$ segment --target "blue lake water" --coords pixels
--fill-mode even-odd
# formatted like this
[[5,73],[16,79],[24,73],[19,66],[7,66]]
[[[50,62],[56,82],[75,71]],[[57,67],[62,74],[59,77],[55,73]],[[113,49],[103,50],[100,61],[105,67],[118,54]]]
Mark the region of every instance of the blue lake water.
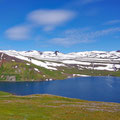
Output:
[[61,96],[72,98],[76,98],[85,100],[96,101],[115,102],[116,102],[120,103],[120,77],[81,77],[77,78],[72,78],[64,80],[60,80],[44,82],[0,82],[0,91],[3,91],[11,93],[18,95],[22,95],[39,94],[49,94]]

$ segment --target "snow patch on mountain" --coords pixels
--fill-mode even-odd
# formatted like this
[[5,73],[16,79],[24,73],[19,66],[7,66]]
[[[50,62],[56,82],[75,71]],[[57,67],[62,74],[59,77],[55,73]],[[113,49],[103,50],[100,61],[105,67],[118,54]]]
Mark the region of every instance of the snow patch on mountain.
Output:
[[[120,69],[120,52],[113,51],[109,52],[103,51],[92,51],[80,52],[76,52],[65,54],[58,52],[56,56],[55,52],[50,51],[42,52],[34,50],[32,51],[24,51],[6,50],[1,50],[0,52],[16,58],[30,62],[38,66],[44,67],[44,68],[53,70],[57,70],[57,67],[69,65],[78,65],[79,69],[85,68],[89,69],[102,70],[106,70],[113,71],[117,69]],[[2,57],[4,56],[3,54]]]

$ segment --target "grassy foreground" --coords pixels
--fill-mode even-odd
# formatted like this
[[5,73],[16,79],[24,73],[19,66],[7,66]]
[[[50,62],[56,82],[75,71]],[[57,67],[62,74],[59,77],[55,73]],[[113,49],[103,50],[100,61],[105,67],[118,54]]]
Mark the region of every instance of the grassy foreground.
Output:
[[2,92],[0,92],[0,120],[120,120],[120,104],[114,103],[94,102],[78,100],[79,99],[73,99],[55,96],[49,95],[40,95],[22,96],[15,96],[8,93]]

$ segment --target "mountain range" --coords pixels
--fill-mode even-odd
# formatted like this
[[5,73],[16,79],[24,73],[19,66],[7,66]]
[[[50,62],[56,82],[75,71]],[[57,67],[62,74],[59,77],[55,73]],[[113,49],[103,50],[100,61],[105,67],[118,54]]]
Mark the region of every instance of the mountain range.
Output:
[[74,52],[65,54],[58,51],[52,52],[54,51],[47,51],[43,52],[34,50],[30,51],[24,51],[6,50],[0,50],[0,80],[17,81],[25,81],[23,80],[30,81],[39,80],[44,80],[49,81],[47,80],[63,79],[72,77],[83,76],[106,76],[110,75],[115,76],[120,76],[120,52],[118,51],[109,51],[111,52],[103,51],[92,51],[78,52]]

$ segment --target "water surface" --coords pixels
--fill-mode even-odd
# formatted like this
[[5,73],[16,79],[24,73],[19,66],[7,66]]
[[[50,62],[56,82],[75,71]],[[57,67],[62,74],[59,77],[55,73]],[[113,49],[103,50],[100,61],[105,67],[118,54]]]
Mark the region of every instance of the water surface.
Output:
[[81,77],[77,78],[72,78],[64,80],[60,80],[44,82],[0,82],[0,91],[3,91],[12,93],[18,95],[22,95],[41,94],[50,94],[67,97],[93,101],[97,101],[114,102],[119,102],[120,104],[120,77]]

